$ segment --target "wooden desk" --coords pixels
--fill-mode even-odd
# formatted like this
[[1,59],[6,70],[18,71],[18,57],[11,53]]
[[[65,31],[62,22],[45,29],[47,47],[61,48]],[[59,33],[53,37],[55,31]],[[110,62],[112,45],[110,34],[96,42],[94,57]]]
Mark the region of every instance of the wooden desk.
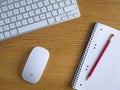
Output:
[[[0,90],[72,90],[71,85],[70,87],[72,79],[80,58],[84,50],[92,30],[93,25],[95,21],[98,21],[116,28],[120,30],[120,0],[78,0],[78,2],[82,16],[80,18],[76,19],[47,28],[30,33],[14,38],[1,42],[0,43]],[[50,52],[51,55],[48,63],[44,73],[39,83],[35,85],[32,85],[28,83],[21,79],[21,72],[29,54],[31,50],[34,46],[41,46],[47,48]]]

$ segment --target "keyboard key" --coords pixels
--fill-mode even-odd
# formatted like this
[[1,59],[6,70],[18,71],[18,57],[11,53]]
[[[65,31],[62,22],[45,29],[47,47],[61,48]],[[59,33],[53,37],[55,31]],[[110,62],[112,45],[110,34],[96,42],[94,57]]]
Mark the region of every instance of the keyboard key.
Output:
[[75,0],[71,0],[71,1],[74,5],[75,1]]
[[7,14],[9,17],[13,15],[13,12],[12,11],[8,11]]
[[14,3],[15,8],[19,8],[20,7],[20,3],[19,2],[15,2],[17,3]]
[[58,4],[55,4],[53,5],[54,9],[58,9],[59,8]]
[[74,14],[74,17],[79,17],[80,15],[81,14],[78,13]]
[[14,15],[15,15],[19,14],[19,10],[18,9],[14,9],[16,10],[13,10]]
[[7,3],[8,2],[5,1],[1,2],[1,5],[6,5]]
[[4,25],[4,21],[2,20],[0,20],[0,26]]
[[56,10],[54,11],[52,11],[52,15],[55,16],[59,15],[58,14]]
[[5,32],[6,31],[10,29],[8,25],[5,25],[4,28]]
[[68,18],[73,18],[74,16],[73,15],[69,15]]
[[8,0],[8,3],[13,3],[13,0]]
[[9,38],[10,36],[10,35],[9,31],[8,31],[4,33],[5,37],[5,38]]
[[30,11],[31,10],[31,6],[29,5],[25,7],[26,9],[26,11]]
[[61,2],[59,3],[60,7],[64,7],[65,5],[65,3],[63,2]]
[[50,16],[51,18],[52,16],[51,12],[47,12],[49,13],[46,13],[46,15],[49,19]]
[[28,20],[28,24],[29,22],[30,24],[34,22],[33,18],[29,18]]
[[65,12],[68,12],[73,10],[77,8],[76,7],[75,5],[71,5],[73,6],[69,6],[64,8]]
[[65,14],[67,13],[64,13],[59,16],[62,18],[68,16]]
[[10,23],[10,19],[8,18],[7,17],[4,21],[6,25],[7,24]]
[[47,12],[47,11],[46,7],[42,7],[44,8],[41,8],[41,12],[43,13]]
[[1,16],[3,19],[7,17],[7,14],[6,13],[2,13]]
[[65,16],[66,17],[62,17],[62,20],[66,20],[69,19]]
[[79,10],[75,10],[73,11],[68,13],[68,15],[72,15],[80,12],[77,11]]
[[61,0],[57,0],[57,2],[63,1]]
[[41,13],[40,9],[36,9],[38,10],[35,10],[36,15],[42,14]]
[[34,19],[36,21],[40,21],[40,20],[39,16],[35,16]]
[[45,0],[44,2],[44,6],[45,4],[46,6],[49,5],[49,0]]
[[21,2],[21,6],[25,6],[26,4],[26,0],[21,0],[20,4]]
[[70,5],[71,4],[70,0],[66,0],[65,3],[66,5]]
[[14,30],[10,30],[10,34],[13,36],[17,35],[18,33],[16,29],[12,29]]
[[62,9],[58,9],[58,13],[60,14],[64,13],[63,9],[61,8]]
[[19,21],[17,22],[16,23],[17,28],[18,27],[22,26],[21,22]]
[[13,22],[17,21],[16,17],[14,16],[12,17],[11,18],[12,23]]
[[56,16],[55,19],[57,22],[61,22],[62,21],[60,16]]
[[30,11],[29,14],[30,16],[34,16],[35,15],[34,11]]
[[33,2],[38,2],[40,0],[33,0]]
[[36,9],[37,8],[37,4],[32,4],[32,9]]
[[15,24],[13,23],[11,24],[10,25],[11,30],[12,29],[15,28]]
[[2,9],[3,11],[7,11],[8,9],[8,7],[7,6],[3,6]]
[[48,23],[51,24],[55,23],[55,19],[54,18],[50,18],[49,20],[48,18]]
[[38,7],[43,7],[43,2],[39,2],[38,5]]
[[28,4],[32,4],[33,3],[32,0],[26,0]]
[[17,15],[17,20],[22,20],[23,18],[23,16],[21,15]]
[[19,33],[24,33],[30,31],[30,29],[33,30],[44,27],[44,26],[48,25],[47,21],[46,20],[36,23],[32,24],[19,28],[18,29]]
[[54,8],[50,5],[51,6],[47,6],[48,11],[52,11],[53,9]]
[[23,15],[24,19],[29,17],[28,13],[24,13]]
[[[14,9],[14,5],[13,4],[9,4],[8,6],[9,10]],[[9,1],[10,0],[8,0],[8,1]]]
[[14,0],[14,2],[20,1],[18,0]]
[[0,40],[4,39],[4,37],[3,33],[0,33]]
[[22,20],[22,25],[27,25],[28,24],[27,20]]
[[19,8],[20,13],[24,13],[25,12],[25,8],[24,7],[20,7],[22,8]]
[[50,0],[51,3],[55,3],[55,0]]
[[41,14],[40,17],[41,19],[45,19],[45,17],[46,19],[45,14]]
[[3,32],[3,27],[0,27],[0,32]]

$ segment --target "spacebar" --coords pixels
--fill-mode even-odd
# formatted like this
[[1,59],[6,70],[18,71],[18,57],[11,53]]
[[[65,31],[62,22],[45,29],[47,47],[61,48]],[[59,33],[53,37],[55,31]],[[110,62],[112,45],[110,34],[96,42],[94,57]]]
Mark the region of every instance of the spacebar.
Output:
[[47,21],[45,20],[40,22],[39,22],[25,26],[18,28],[18,32],[21,33],[23,33],[35,30],[35,29],[39,29],[40,28],[48,25]]

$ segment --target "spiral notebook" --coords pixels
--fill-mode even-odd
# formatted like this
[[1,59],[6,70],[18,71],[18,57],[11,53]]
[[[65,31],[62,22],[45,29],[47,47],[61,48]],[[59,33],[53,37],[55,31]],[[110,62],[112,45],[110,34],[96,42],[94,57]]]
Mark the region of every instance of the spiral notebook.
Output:
[[[77,69],[73,79],[72,86],[74,89],[81,90],[120,90],[120,31],[106,25],[102,24],[98,22],[95,25],[89,41],[87,46],[85,52],[84,52]],[[87,80],[86,78],[94,64],[99,55],[100,55],[101,51],[105,45],[108,39],[111,34],[114,34],[114,38],[111,41],[111,42],[104,53],[100,61],[97,65],[91,77]]]

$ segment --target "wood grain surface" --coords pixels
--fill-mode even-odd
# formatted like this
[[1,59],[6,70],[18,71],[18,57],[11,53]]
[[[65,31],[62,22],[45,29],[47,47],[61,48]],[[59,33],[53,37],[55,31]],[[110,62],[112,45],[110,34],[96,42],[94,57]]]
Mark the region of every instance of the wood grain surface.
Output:
[[[77,0],[81,13],[81,17],[70,21],[59,24],[40,30],[39,30],[26,34],[7,40],[0,42],[0,90],[73,90],[71,87],[71,83],[73,76],[81,57],[89,38],[92,31],[93,26],[96,21],[106,24],[113,27],[117,29],[120,29],[120,0]],[[21,73],[24,65],[33,47],[35,47],[36,46],[40,46],[45,48],[49,50],[50,52],[50,58],[44,73],[39,83],[34,85],[28,83],[24,81],[21,77]]]

